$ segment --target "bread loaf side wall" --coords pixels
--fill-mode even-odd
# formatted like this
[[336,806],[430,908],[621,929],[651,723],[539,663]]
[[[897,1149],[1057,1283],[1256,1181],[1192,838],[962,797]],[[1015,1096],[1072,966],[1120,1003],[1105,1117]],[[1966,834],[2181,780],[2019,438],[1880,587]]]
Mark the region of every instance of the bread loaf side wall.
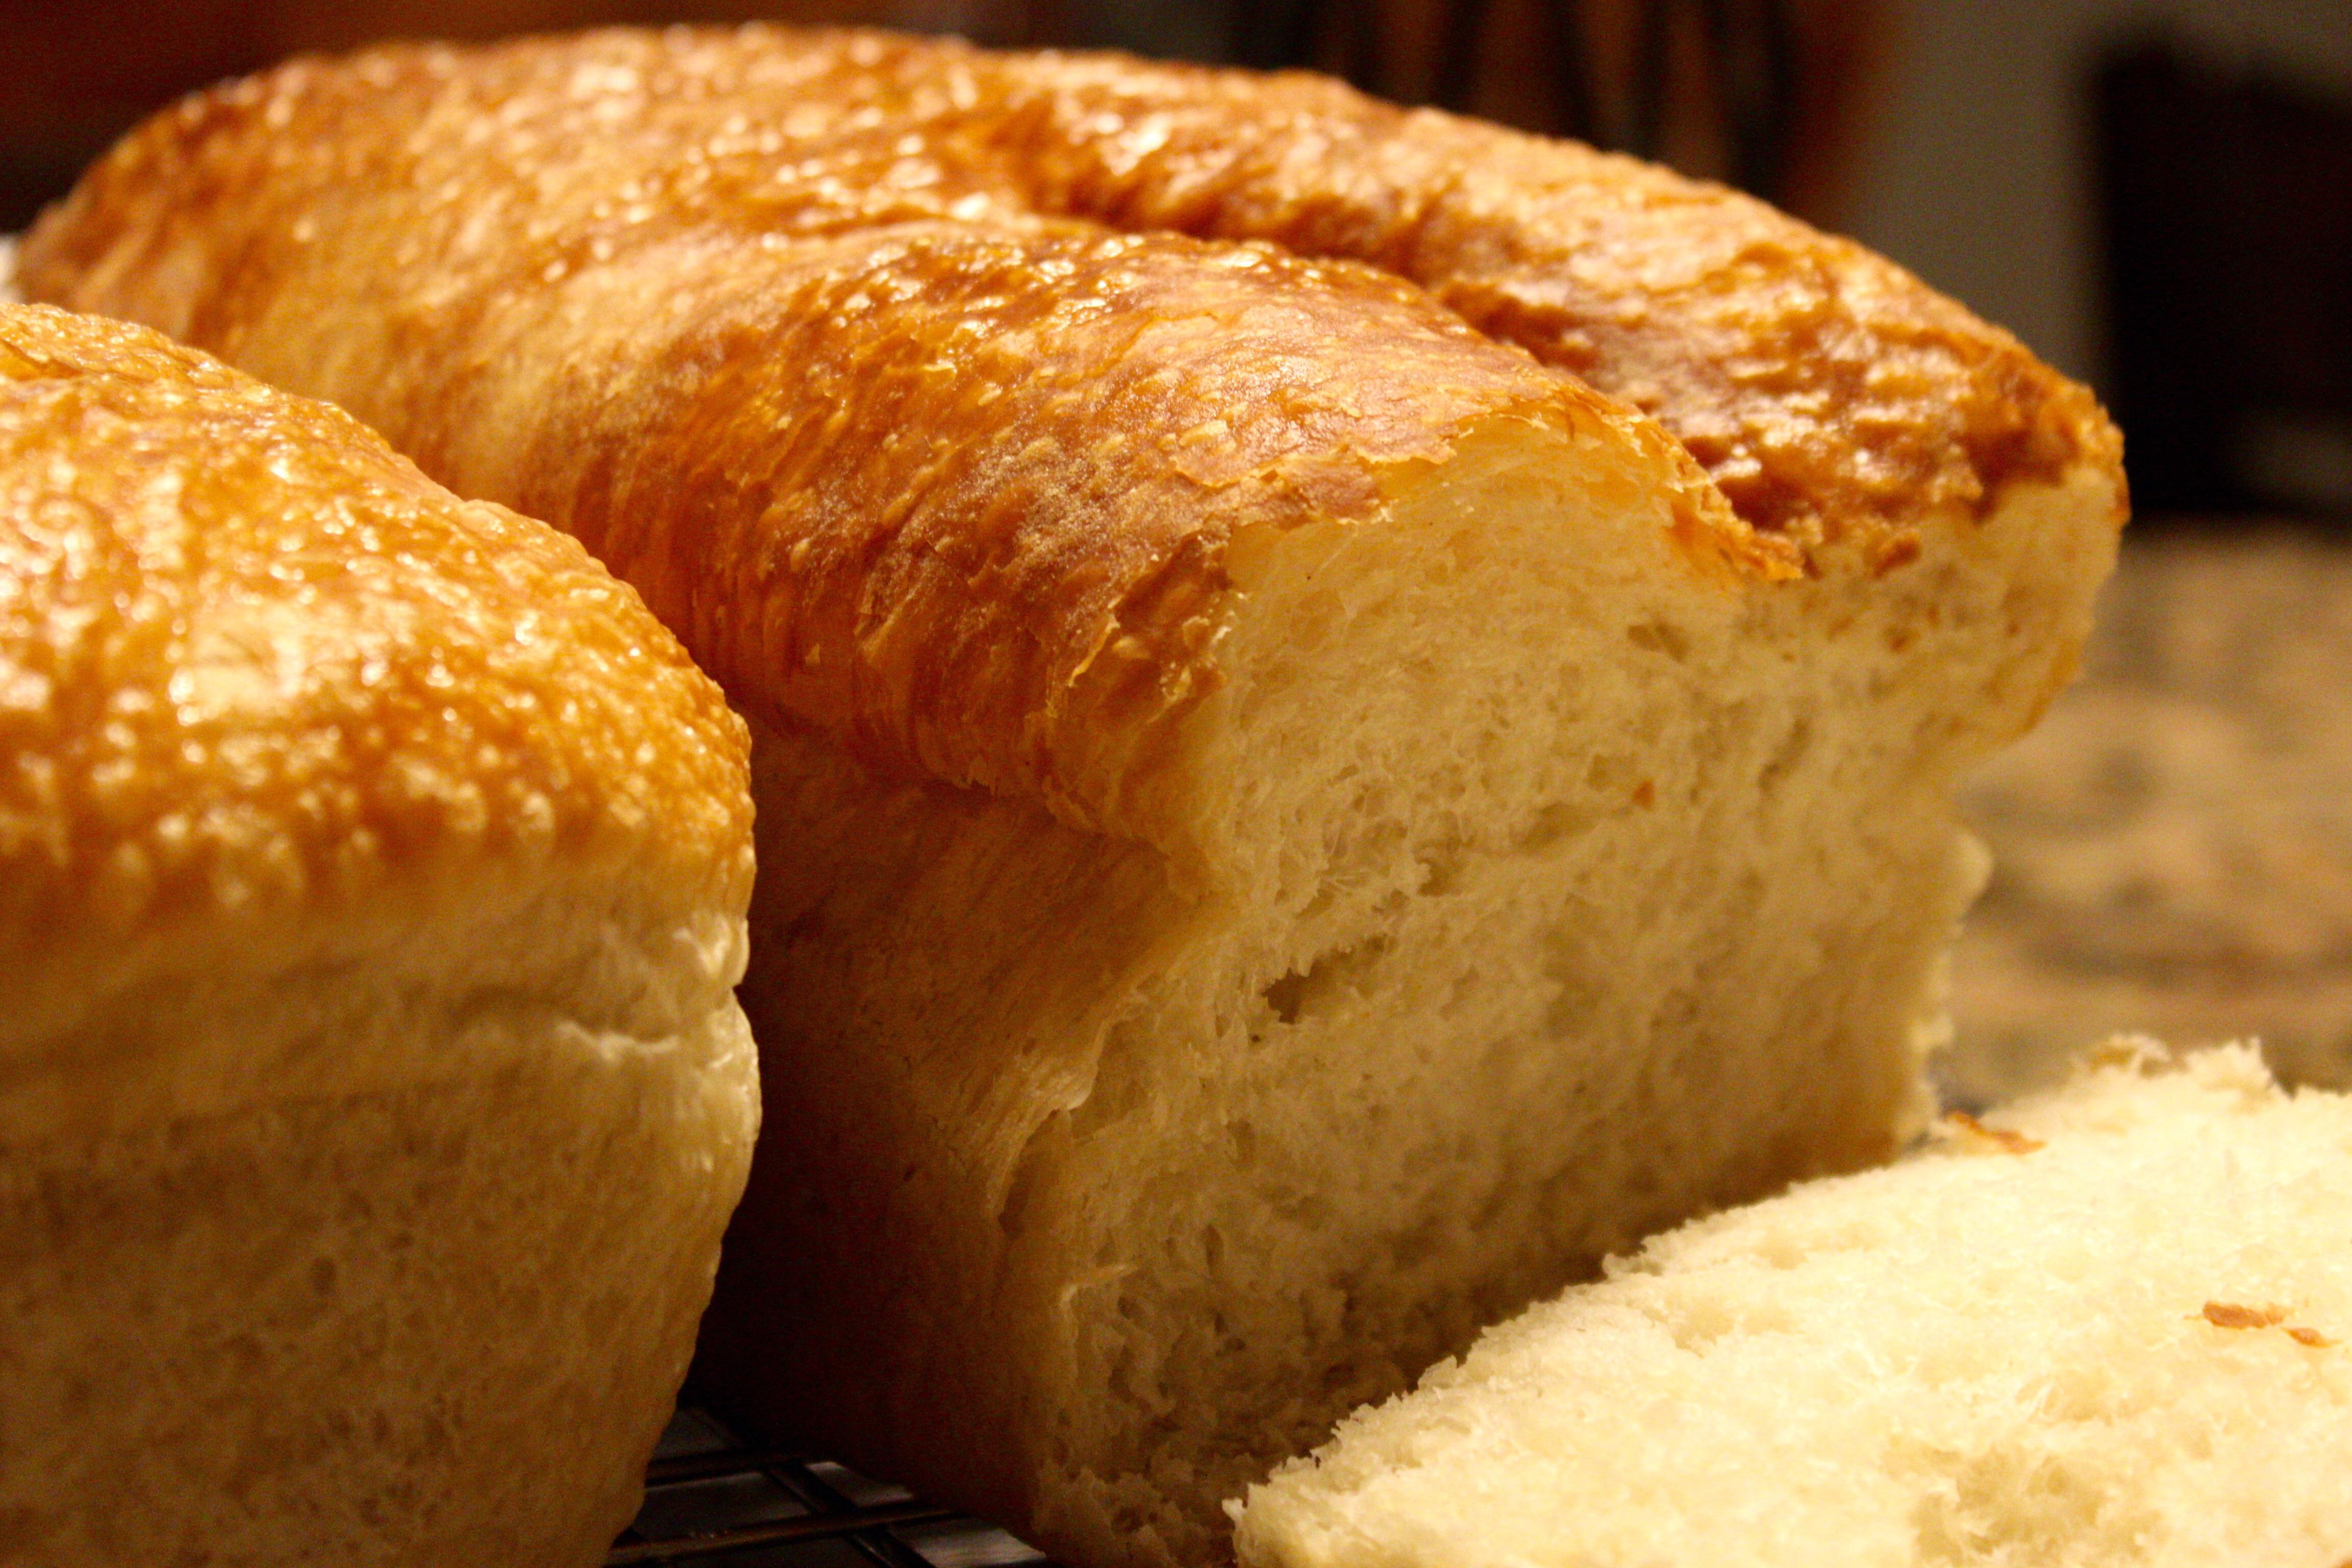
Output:
[[[11,1075],[0,1166],[0,1560],[84,1565],[328,1561],[431,1568],[459,1562],[572,1568],[594,1561],[635,1509],[644,1465],[670,1410],[759,1119],[754,1049],[728,985],[740,967],[740,924],[633,933],[608,908],[551,897],[508,920],[261,977],[174,977],[123,992],[64,1036],[23,1044],[27,1057],[84,1066],[64,1087],[121,1086],[124,1113],[102,1115]],[[677,979],[681,946],[709,944],[697,986]]]

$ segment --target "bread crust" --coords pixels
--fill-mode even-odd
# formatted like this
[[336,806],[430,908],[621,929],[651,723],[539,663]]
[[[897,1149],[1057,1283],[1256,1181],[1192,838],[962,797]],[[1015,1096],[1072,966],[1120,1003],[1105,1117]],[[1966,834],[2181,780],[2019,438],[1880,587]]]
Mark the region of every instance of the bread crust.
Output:
[[0,305],[0,1559],[12,1563],[481,1563],[563,1568],[598,1562],[641,1498],[644,1465],[672,1407],[757,1130],[756,1057],[731,986],[741,971],[751,870],[746,727],[637,599],[565,536],[492,505],[459,501],[340,410],[280,393],[139,326]]
[[341,411],[283,394],[142,329],[37,307],[0,307],[0,980],[16,998],[0,1040],[41,1038],[71,1009],[139,975],[272,968],[323,931],[383,930],[553,877],[631,883],[650,908],[677,913],[743,906],[751,876],[744,728],[673,639],[572,540],[492,505],[459,502]]
[[[1228,544],[1248,529],[1370,517],[1398,471],[1439,461],[1475,426],[1499,418],[1588,428],[1642,453],[1669,492],[1692,570],[1757,581],[1792,571],[1789,551],[1737,519],[1682,450],[1637,413],[1471,328],[1416,287],[1362,264],[1306,260],[1262,242],[1202,241],[1039,215],[977,180],[952,149],[898,172],[864,163],[877,145],[901,148],[800,78],[817,61],[840,96],[866,58],[918,72],[937,62],[903,40],[751,30],[738,34],[602,34],[471,51],[394,47],[333,67],[299,65],[195,100],[131,137],[30,243],[25,277],[32,292],[150,321],[272,380],[352,408],[445,483],[561,522],[639,591],[739,703],[778,724],[815,725],[882,768],[1035,798],[1071,823],[1167,841],[1180,835],[1130,793],[1217,677],[1213,655]],[[827,125],[814,152],[742,130],[812,109]]]
[[[656,217],[796,236],[931,218],[1003,229],[1059,215],[1113,228],[1270,242],[1298,256],[1358,259],[1417,285],[1475,328],[1652,414],[1693,453],[1743,520],[1799,549],[1815,570],[1898,563],[1916,550],[1916,528],[1989,509],[2003,487],[2093,465],[2120,481],[2118,438],[2087,392],[1891,264],[1738,193],[1633,161],[1432,110],[1405,111],[1321,78],[1155,65],[1112,54],[994,54],[950,41],[760,26],[609,33],[467,50],[392,47],[331,67],[299,64],[194,99],[126,141],[27,246],[27,280],[43,298],[127,289],[174,332],[228,350],[285,264],[259,215],[288,228],[321,218],[330,183],[416,175],[424,215],[458,200],[488,228],[505,206],[530,237],[498,236],[517,279],[603,258]],[[236,252],[230,280],[194,300],[163,252],[193,233]],[[450,116],[475,120],[461,184],[415,152]],[[425,120],[413,143],[316,135],[397,106]],[[562,172],[500,191],[479,172],[493,162]],[[447,261],[414,234],[383,234],[378,243]],[[255,210],[256,187],[299,197],[271,214]],[[166,213],[149,199],[160,178],[173,190]],[[572,144],[593,123],[596,147]]]
[[1652,164],[1433,110],[1405,110],[1307,73],[1266,77],[1084,55],[1047,56],[1012,63],[1023,112],[1005,115],[1000,135],[1042,209],[1084,214],[1122,226],[1271,240],[1301,255],[1357,257],[1416,282],[1478,329],[1651,413],[1695,455],[1742,518],[1814,554],[1850,539],[1874,563],[1896,550],[1906,532],[1957,508],[1979,516],[2011,482],[2053,482],[2074,465],[2117,465],[2116,434],[2085,390],[2054,374],[2015,340],[1857,245],[1818,232],[1755,199]]

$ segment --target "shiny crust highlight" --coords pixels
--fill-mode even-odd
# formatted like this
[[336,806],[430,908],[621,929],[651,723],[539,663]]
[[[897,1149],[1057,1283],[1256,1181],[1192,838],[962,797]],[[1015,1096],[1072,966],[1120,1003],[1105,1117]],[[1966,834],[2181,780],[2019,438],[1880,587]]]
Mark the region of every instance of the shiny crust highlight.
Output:
[[[2012,481],[2053,481],[2079,464],[2117,472],[2118,443],[2088,392],[2043,368],[2022,347],[1879,258],[1736,193],[1629,160],[1431,111],[1404,111],[1318,78],[1210,70],[1097,55],[1005,55],[888,35],[750,29],[593,34],[462,51],[391,47],[332,66],[298,65],[208,94],[151,124],[117,152],[27,251],[35,289],[123,288],[166,309],[173,331],[228,348],[280,264],[251,215],[257,188],[305,194],[278,217],[315,229],[336,217],[334,184],[421,174],[423,200],[461,199],[520,277],[556,276],[681,222],[793,236],[930,219],[1002,229],[1061,216],[1118,229],[1270,242],[1301,256],[1356,259],[1415,283],[1477,329],[1654,415],[1693,453],[1746,522],[1803,549],[1816,570],[1900,563],[1923,523],[1983,510]],[[202,233],[235,279],[200,302],[173,297],[180,274],[134,282],[161,237]],[[400,111],[415,138],[374,140],[349,129]],[[430,163],[436,141],[464,149],[474,174]],[[496,164],[538,171],[505,190],[478,171]],[[445,265],[415,235],[383,241]],[[164,216],[151,206],[160,181],[173,193]]]
[[394,47],[333,65],[300,64],[194,100],[128,139],[28,245],[26,283],[37,294],[151,322],[273,382],[348,406],[452,487],[557,520],[640,591],[739,704],[782,726],[816,726],[875,766],[1040,799],[1070,823],[1168,841],[1130,790],[1151,778],[1181,718],[1215,688],[1229,545],[1248,529],[1378,517],[1390,488],[1496,420],[1570,431],[1644,470],[1689,568],[1735,584],[1793,573],[1795,552],[1737,519],[1689,456],[1648,419],[1469,325],[1411,282],[1355,260],[1308,260],[1269,243],[1126,233],[1024,205],[971,75],[1016,63],[947,46],[754,29],[732,33],[597,34],[468,51]]
[[63,979],[66,956],[204,937],[205,945],[294,932],[325,915],[363,919],[569,866],[642,878],[656,905],[688,910],[748,897],[746,740],[740,722],[640,603],[571,540],[493,506],[458,502],[341,412],[280,393],[141,329],[37,308],[0,307],[0,950],[23,980]]

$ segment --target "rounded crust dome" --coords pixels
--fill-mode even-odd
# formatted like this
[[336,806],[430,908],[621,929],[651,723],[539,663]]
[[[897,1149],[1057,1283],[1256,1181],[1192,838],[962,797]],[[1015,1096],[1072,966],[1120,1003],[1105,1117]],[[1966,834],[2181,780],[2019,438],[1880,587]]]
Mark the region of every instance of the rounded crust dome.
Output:
[[1499,422],[1532,421],[1646,465],[1685,564],[1739,585],[1817,576],[1875,593],[1875,580],[1969,534],[2018,486],[2103,489],[2121,522],[2118,440],[2089,394],[1897,268],[1738,194],[1580,147],[1383,104],[1321,78],[1155,66],[1114,55],[999,54],[949,41],[757,26],[589,32],[474,47],[395,45],[289,65],[196,96],[127,136],[26,241],[25,284],[37,298],[142,319],[269,379],[349,407],[453,488],[558,521],[631,582],[748,713],[823,732],[881,769],[1036,799],[1074,825],[1160,839],[1139,786],[1220,677],[1216,646],[1236,551],[1270,518],[1377,517],[1393,485]]
[[[995,53],[950,40],[752,25],[738,28],[616,29],[472,47],[388,46],[333,62],[303,61],[200,95],[127,138],[27,247],[34,290],[143,287],[123,235],[161,221],[165,245],[249,206],[257,182],[314,201],[321,182],[380,179],[432,139],[541,175],[509,191],[444,182],[476,215],[475,245],[517,261],[517,275],[556,278],[631,245],[656,216],[796,238],[927,220],[1013,231],[1058,218],[1117,231],[1269,243],[1303,258],[1360,261],[1416,286],[1476,329],[1653,416],[1689,450],[1744,521],[1827,570],[1850,554],[1873,570],[1910,559],[1923,523],[1986,512],[2012,481],[2054,482],[2080,465],[2119,477],[2120,441],[2087,391],[2042,366],[2023,346],[1881,258],[1737,193],[1636,161],[1433,110],[1405,110],[1323,78],[1158,64],[1111,53]],[[289,252],[263,235],[245,235],[236,277],[173,330],[234,351]],[[388,95],[413,110],[417,140],[376,145],[299,134],[366,116]],[[168,220],[138,200],[161,182],[175,189]],[[159,303],[179,287],[168,267],[151,286]],[[583,125],[606,144],[582,154]],[[444,244],[432,265],[466,264]]]
[[629,882],[653,907],[740,906],[750,886],[746,735],[716,690],[636,599],[565,536],[494,506],[459,502],[341,411],[280,393],[146,329],[38,307],[0,307],[0,955],[23,979],[57,973],[70,955],[192,941],[210,960],[249,940],[478,895],[485,885],[586,874]]

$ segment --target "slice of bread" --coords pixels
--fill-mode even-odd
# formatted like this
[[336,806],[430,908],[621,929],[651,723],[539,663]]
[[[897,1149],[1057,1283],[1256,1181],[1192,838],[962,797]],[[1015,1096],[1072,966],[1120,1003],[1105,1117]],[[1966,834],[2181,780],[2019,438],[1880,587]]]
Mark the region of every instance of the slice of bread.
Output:
[[2281,1092],[2250,1048],[2223,1048],[2164,1065],[2151,1046],[2118,1041],[2063,1090],[2016,1104],[1987,1126],[1953,1117],[1930,1151],[1891,1168],[1815,1183],[1662,1237],[1591,1284],[1490,1332],[1464,1360],[1433,1368],[1414,1394],[1350,1417],[1330,1446],[1288,1466],[1235,1506],[1239,1557],[1253,1568],[1692,1564],[2273,1564],[2334,1568],[2352,1552],[2352,1104],[2337,1094]]

